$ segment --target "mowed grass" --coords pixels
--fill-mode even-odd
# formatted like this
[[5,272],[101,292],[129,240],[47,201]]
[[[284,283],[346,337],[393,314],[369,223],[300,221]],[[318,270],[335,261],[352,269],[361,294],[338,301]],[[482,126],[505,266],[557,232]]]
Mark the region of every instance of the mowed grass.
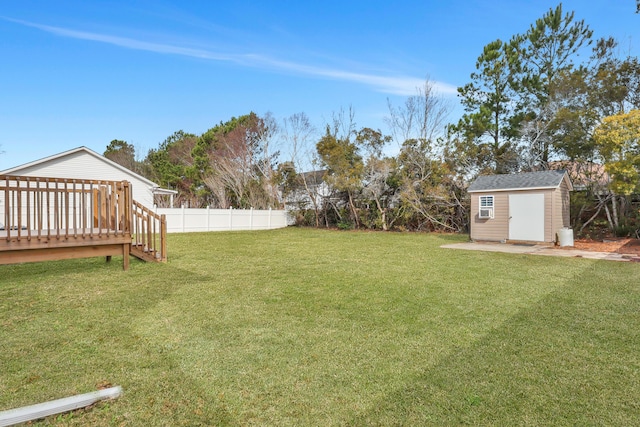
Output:
[[639,264],[442,249],[439,245],[466,240],[465,236],[330,231],[292,228],[273,231],[169,235],[169,263],[160,265],[134,261],[126,273],[116,257],[109,265],[99,258],[0,267],[0,410],[88,392],[109,384],[123,386],[122,397],[84,410],[39,421],[45,425],[187,425],[312,425],[640,425],[640,268]]

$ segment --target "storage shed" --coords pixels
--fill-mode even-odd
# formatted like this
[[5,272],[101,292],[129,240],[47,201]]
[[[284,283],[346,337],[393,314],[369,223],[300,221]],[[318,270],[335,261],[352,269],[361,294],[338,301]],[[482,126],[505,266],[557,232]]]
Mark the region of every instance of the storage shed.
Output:
[[470,236],[472,240],[491,241],[538,242],[555,243],[560,229],[570,226],[570,191],[574,190],[569,177],[565,170],[551,170],[535,172],[511,174],[480,176],[470,185],[468,191],[471,197],[471,211]]

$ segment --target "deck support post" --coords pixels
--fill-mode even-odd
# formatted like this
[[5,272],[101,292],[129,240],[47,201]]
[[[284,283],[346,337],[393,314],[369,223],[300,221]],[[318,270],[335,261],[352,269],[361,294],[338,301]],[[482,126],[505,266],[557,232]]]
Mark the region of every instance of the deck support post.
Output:
[[129,258],[130,248],[131,244],[129,243],[123,245],[123,270],[127,271],[129,268]]

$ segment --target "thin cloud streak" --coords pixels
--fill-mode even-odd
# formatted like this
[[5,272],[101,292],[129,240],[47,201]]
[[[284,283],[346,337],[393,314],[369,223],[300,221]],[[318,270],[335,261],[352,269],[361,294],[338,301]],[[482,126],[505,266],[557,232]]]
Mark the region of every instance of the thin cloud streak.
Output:
[[[297,72],[301,74],[313,75],[338,80],[351,81],[375,87],[378,91],[398,95],[408,96],[415,95],[419,88],[423,88],[426,80],[412,77],[391,77],[359,73],[311,66],[289,62],[278,61],[273,59],[254,56],[255,62],[262,62],[266,65],[276,68]],[[438,82],[432,82],[435,90],[442,94],[457,94],[457,88],[449,84]]]
[[[179,46],[149,42],[128,38],[75,30],[39,24],[0,16],[1,19],[41,30],[58,36],[104,43],[130,49],[146,51],[163,54],[170,54],[209,60],[231,62],[241,65],[253,67],[262,67],[337,80],[354,82],[372,87],[376,90],[385,93],[404,96],[415,95],[420,87],[424,86],[425,80],[417,78],[400,76],[396,77],[359,73],[277,60],[266,56],[254,54],[224,54],[202,49],[197,49]],[[435,90],[444,95],[451,95],[457,93],[456,87],[445,83],[432,82]]]

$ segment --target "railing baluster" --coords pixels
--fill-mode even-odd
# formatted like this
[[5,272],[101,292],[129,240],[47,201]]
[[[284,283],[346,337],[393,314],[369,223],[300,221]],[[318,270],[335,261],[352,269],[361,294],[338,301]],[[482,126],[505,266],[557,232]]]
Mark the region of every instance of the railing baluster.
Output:
[[106,182],[104,187],[105,191],[105,195],[104,214],[105,225],[104,225],[106,232],[106,234],[108,237],[111,226],[110,221],[111,197],[110,190],[110,186]]
[[47,239],[50,240],[51,236],[51,213],[50,209],[51,201],[50,186],[50,182],[48,178],[45,181],[46,188],[47,220]]
[[5,187],[5,222],[4,226],[6,233],[6,240],[10,242],[10,217],[11,213],[10,208],[11,205],[10,200],[10,177],[5,177],[4,181],[6,186]]
[[59,203],[58,184],[57,180],[54,180],[55,187],[54,188],[54,228],[56,236],[59,240],[60,236],[60,226]]
[[65,214],[63,219],[65,224],[65,239],[69,239],[69,204],[68,181],[66,178],[63,182],[64,192],[63,191],[64,208],[64,212]]
[[75,178],[72,182],[73,205],[72,209],[73,213],[73,233],[74,237],[77,237],[77,198],[76,185],[76,181]]
[[27,228],[27,240],[30,241],[31,239],[31,201],[30,180],[27,176],[26,180],[27,188],[26,194],[27,200],[27,214],[26,218],[27,222],[26,226]]
[[99,209],[97,189],[95,189],[92,182],[91,187],[91,206],[92,218],[90,232],[91,238],[94,234],[95,227],[98,227],[98,218],[99,214],[98,209]]
[[22,211],[22,195],[20,178],[17,178],[16,181],[17,185],[16,186],[16,192],[17,220],[16,225],[17,223],[16,230],[17,240],[20,241],[21,239],[21,227],[22,223],[21,219]]
[[163,261],[167,261],[168,254],[167,247],[167,224],[166,215],[162,213],[161,218],[161,229],[160,233],[161,239],[161,260]]
[[157,236],[156,221],[155,221],[150,218],[150,222],[152,226],[152,232],[153,250],[153,254],[154,258],[156,257],[157,249]]
[[90,193],[85,190],[85,182],[83,179],[82,184],[82,197],[81,201],[82,215],[82,237],[85,238],[87,226],[88,226],[87,219],[87,208],[88,210],[87,202],[87,198]]
[[40,187],[40,179],[36,177],[36,188],[37,196],[36,201],[37,207],[35,208],[36,212],[36,223],[38,239],[40,240],[42,236],[42,227],[43,223],[42,219],[43,211],[43,203],[42,201],[43,193]]
[[102,181],[99,181],[98,190],[98,203],[97,201],[98,207],[98,236],[102,238],[102,233],[104,225],[103,214],[105,202],[104,201],[104,194],[103,185]]
[[146,217],[147,229],[147,233],[148,245],[147,243],[148,250],[151,254],[153,246],[151,228],[151,222],[149,217]]

